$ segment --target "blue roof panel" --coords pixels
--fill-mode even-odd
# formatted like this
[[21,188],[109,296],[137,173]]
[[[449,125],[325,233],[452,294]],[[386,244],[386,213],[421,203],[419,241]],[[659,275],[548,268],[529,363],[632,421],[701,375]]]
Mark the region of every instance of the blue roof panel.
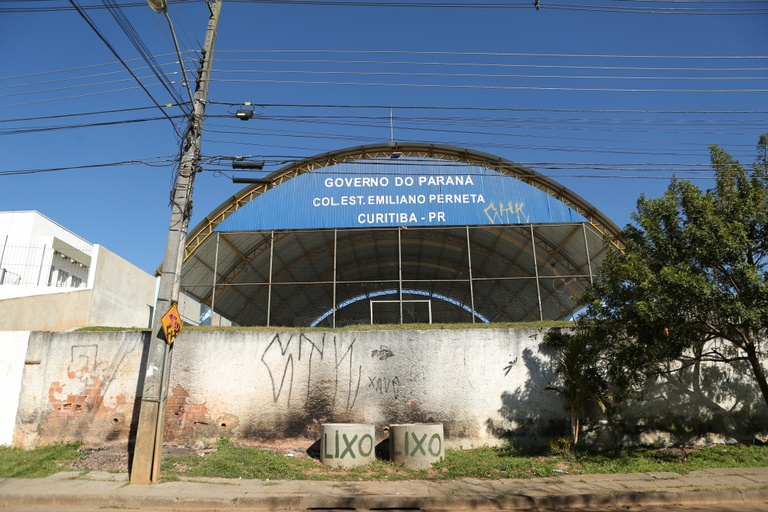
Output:
[[268,190],[240,208],[218,226],[216,231],[393,227],[402,226],[446,226],[579,222],[587,221],[582,215],[550,195],[515,178],[483,167],[432,159],[401,158],[397,159],[380,159],[338,164],[298,176]]

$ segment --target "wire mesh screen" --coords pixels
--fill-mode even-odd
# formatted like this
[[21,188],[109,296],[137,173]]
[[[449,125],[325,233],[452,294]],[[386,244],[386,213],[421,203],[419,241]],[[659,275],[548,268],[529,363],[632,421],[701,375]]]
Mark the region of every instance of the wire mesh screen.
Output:
[[392,300],[370,300],[371,324],[393,324],[428,323],[432,323],[431,302],[429,299],[396,299]]
[[[548,225],[510,225],[439,228],[386,228],[367,230],[323,230],[311,232],[263,232],[227,237],[237,256],[230,264],[207,262],[209,268],[218,268],[216,311],[242,325],[310,326],[338,327],[346,325],[400,323],[429,323],[519,322],[567,318],[578,308],[575,300],[589,284],[606,251],[601,236],[582,223]],[[277,240],[274,245],[258,241]]]

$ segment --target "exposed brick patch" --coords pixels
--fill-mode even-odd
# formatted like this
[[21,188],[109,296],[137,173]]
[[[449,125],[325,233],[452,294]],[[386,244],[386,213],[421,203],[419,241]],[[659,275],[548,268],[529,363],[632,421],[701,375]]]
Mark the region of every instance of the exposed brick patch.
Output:
[[99,374],[97,369],[92,371],[87,367],[76,369],[69,367],[66,372],[67,380],[51,382],[48,391],[49,412],[39,424],[42,437],[54,442],[81,440],[96,445],[122,438],[127,441],[130,425],[125,419],[124,406],[128,405],[124,396],[117,400],[117,408],[104,407],[104,394],[111,378]]
[[192,402],[189,394],[182,386],[176,385],[170,393],[166,402],[165,441],[171,443],[184,443],[210,435],[210,430],[215,426],[206,405]]

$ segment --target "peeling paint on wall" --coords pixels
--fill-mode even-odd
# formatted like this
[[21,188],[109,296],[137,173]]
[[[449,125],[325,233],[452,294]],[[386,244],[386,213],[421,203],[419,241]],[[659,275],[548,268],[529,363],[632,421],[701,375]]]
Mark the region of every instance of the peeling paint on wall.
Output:
[[[413,423],[443,423],[446,448],[496,444],[509,437],[521,444],[541,444],[567,433],[567,415],[557,394],[544,391],[555,377],[550,353],[542,347],[540,330],[470,329],[460,330],[333,332],[187,331],[175,342],[166,410],[165,443],[186,445],[223,436],[255,443],[292,438],[319,440],[323,423],[359,423],[376,425],[377,436],[382,436],[386,425]],[[24,366],[12,443],[26,447],[71,440],[83,441],[87,446],[128,445],[137,421],[148,333],[136,332],[86,333],[30,333],[26,359],[37,364]],[[710,371],[673,383],[658,383],[647,401],[624,413],[636,439],[659,438],[654,432],[667,429],[672,436],[686,433],[670,430],[683,413],[686,425],[699,425],[703,435],[721,428],[727,436],[737,437],[768,422],[758,394],[735,373],[725,374],[717,395],[713,389],[718,374]],[[696,378],[708,378],[708,386],[692,385]],[[730,408],[735,403],[742,407],[734,414]]]

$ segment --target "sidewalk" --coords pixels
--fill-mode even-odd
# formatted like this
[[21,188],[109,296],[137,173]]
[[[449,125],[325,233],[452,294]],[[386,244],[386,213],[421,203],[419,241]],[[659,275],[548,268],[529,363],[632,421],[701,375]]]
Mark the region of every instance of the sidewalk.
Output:
[[49,506],[66,510],[93,506],[132,509],[234,510],[323,509],[422,509],[522,510],[536,508],[565,508],[737,502],[768,504],[768,468],[702,470],[683,475],[672,473],[647,473],[592,475],[560,475],[542,478],[491,480],[465,479],[446,481],[341,482],[321,481],[276,481],[199,478],[142,486],[128,485],[128,475],[103,472],[62,472],[49,477],[36,479],[0,478],[0,507],[24,507]]

